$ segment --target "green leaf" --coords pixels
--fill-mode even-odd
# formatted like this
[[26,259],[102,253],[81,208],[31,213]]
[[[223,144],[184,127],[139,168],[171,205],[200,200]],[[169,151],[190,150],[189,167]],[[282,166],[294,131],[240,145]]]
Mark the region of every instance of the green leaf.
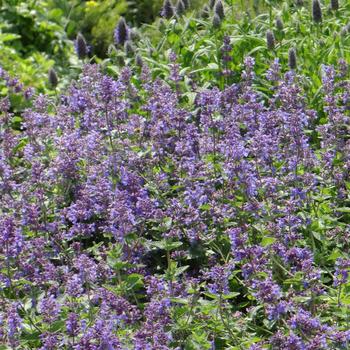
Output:
[[327,260],[334,261],[338,258],[342,256],[342,254],[336,247],[328,257]]
[[232,299],[241,294],[237,292],[231,292],[223,296],[223,299],[227,300],[228,299]]
[[262,241],[261,242],[261,246],[265,247],[270,245],[274,243],[276,240],[276,238],[272,237],[263,237]]
[[316,231],[312,231],[312,234],[317,240],[322,241],[322,236],[320,232]]
[[176,303],[184,305],[188,305],[189,304],[189,300],[184,298],[180,298],[174,297],[175,298],[170,298],[170,301]]
[[350,213],[350,207],[342,207],[334,209],[339,212],[348,213]]
[[20,38],[20,35],[15,34],[11,33],[5,33],[7,34],[3,33],[5,34],[0,34],[0,42],[5,42],[14,40]]
[[175,276],[178,276],[185,272],[189,267],[188,265],[185,266],[177,267],[175,271]]
[[137,287],[138,288],[143,286],[143,276],[139,274],[134,273],[127,276],[126,281],[127,282],[129,286],[127,287],[130,289],[134,289],[132,288]]
[[153,245],[160,249],[164,250],[169,251],[173,250],[181,246],[182,246],[183,243],[178,241],[176,242],[171,242],[167,240],[163,240],[159,241],[151,242],[151,245]]

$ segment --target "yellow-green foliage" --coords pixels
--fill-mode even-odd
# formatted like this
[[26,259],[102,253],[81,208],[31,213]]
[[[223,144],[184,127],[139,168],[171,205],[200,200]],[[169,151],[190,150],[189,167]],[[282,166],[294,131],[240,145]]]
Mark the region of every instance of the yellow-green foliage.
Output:
[[109,45],[112,44],[114,28],[121,14],[125,13],[127,9],[127,5],[126,1],[105,0],[103,1],[88,1],[82,4],[81,9],[84,16],[81,21],[82,26],[81,30],[87,34],[87,38],[94,49],[94,52],[101,54],[105,54]]
[[[25,88],[30,86],[35,88],[39,92],[46,92],[48,87],[47,76],[49,69],[54,66],[58,73],[61,84],[65,80],[70,66],[76,64],[76,59],[72,43],[68,38],[65,31],[65,22],[64,11],[56,6],[55,0],[1,0],[0,5],[0,67],[8,72],[9,76],[13,78],[16,77],[23,83]],[[7,91],[4,81],[0,81],[0,96]],[[21,104],[18,99],[11,104],[14,110],[21,109]]]

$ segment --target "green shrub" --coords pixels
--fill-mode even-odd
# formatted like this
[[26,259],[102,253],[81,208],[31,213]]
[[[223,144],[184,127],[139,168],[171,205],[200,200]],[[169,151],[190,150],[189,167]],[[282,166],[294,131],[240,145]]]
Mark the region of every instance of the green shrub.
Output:
[[[240,80],[240,73],[243,61],[246,56],[254,56],[256,63],[257,73],[265,71],[275,58],[278,58],[284,70],[288,70],[288,58],[290,48],[295,48],[298,62],[298,73],[308,77],[303,83],[308,93],[308,99],[314,108],[320,109],[319,99],[320,77],[321,64],[336,64],[341,57],[349,62],[350,56],[348,47],[349,41],[348,19],[350,15],[350,4],[341,1],[339,10],[331,11],[327,4],[322,3],[323,23],[312,21],[312,1],[304,1],[302,6],[299,1],[251,1],[248,5],[244,2],[227,0],[224,4],[225,17],[219,27],[213,26],[214,9],[210,10],[208,18],[203,18],[201,9],[192,9],[184,15],[172,18],[168,20],[159,18],[151,25],[144,25],[141,30],[142,40],[138,40],[136,52],[152,69],[153,75],[165,76],[167,69],[169,51],[174,51],[178,57],[178,61],[184,72],[190,73],[195,81],[221,87]],[[224,36],[229,36],[232,49],[230,54],[232,58],[227,67],[223,67],[221,50]],[[121,61],[127,64],[134,62],[134,58],[126,58],[122,50],[117,50],[112,53],[113,71]],[[266,41],[266,34],[269,30],[275,37],[275,45],[274,50],[269,50]],[[269,88],[261,79],[257,83],[263,93],[269,94]],[[223,77],[222,73],[223,68],[232,72],[230,76]],[[283,30],[279,25],[282,20]],[[259,14],[254,17],[255,12]]]

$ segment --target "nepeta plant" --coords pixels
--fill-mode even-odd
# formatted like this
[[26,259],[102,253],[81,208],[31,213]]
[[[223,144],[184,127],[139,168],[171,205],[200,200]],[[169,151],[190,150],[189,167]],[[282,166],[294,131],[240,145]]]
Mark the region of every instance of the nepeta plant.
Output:
[[[23,115],[21,134],[12,130],[10,104],[6,98],[1,103],[1,197],[0,241],[2,311],[2,342],[12,347],[53,348],[173,349],[195,342],[202,328],[207,330],[201,341],[203,349],[220,344],[225,348],[246,342],[249,348],[325,348],[344,349],[349,338],[346,316],[333,311],[340,309],[348,281],[349,260],[345,251],[331,265],[328,259],[318,258],[323,249],[333,249],[331,240],[326,247],[317,237],[328,232],[315,224],[325,209],[334,215],[329,227],[339,220],[339,228],[346,206],[347,161],[348,153],[345,125],[350,125],[346,107],[348,85],[345,61],[339,63],[338,72],[332,67],[324,67],[323,86],[327,121],[315,129],[316,113],[306,107],[300,77],[292,70],[283,74],[278,59],[274,61],[266,75],[274,94],[267,100],[255,89],[254,59],[246,57],[240,83],[226,86],[223,90],[194,87],[194,103],[187,102],[183,75],[175,54],[169,56],[169,76],[164,80],[151,78],[147,65],[142,63],[136,86],[130,68],[124,68],[117,79],[104,75],[96,65],[86,65],[80,78],[56,102],[48,96],[37,95]],[[231,38],[225,37],[222,62],[230,62]],[[310,130],[319,133],[320,142],[312,143]],[[333,280],[328,277],[328,269],[334,269]],[[322,208],[313,198],[322,198]],[[343,237],[334,230],[333,237]],[[327,299],[328,308],[321,307]]]
[[[83,66],[81,76],[55,97],[24,90],[21,83],[1,69],[4,90],[12,93],[0,100],[0,340],[7,349],[162,349],[346,349],[350,340],[349,311],[346,307],[349,284],[349,140],[349,84],[347,63],[341,59],[337,66],[323,65],[318,96],[323,109],[319,116],[307,102],[308,77],[297,74],[296,50],[292,48],[282,59],[275,58],[265,72],[250,55],[241,62],[235,61],[237,36],[223,35],[220,28],[228,24],[215,12],[213,19],[215,30],[208,31],[214,39],[204,43],[213,47],[215,62],[205,55],[206,65],[217,73],[209,83],[205,74],[181,65],[182,57],[173,50],[166,51],[167,65],[153,70],[147,64],[155,64],[153,57],[138,56],[144,52],[138,48],[136,57],[122,57],[130,64],[113,70],[91,64]],[[115,33],[115,43],[128,49],[130,32],[122,18]],[[13,96],[22,96],[31,104],[18,116],[12,109]],[[185,56],[193,58],[189,49]]]

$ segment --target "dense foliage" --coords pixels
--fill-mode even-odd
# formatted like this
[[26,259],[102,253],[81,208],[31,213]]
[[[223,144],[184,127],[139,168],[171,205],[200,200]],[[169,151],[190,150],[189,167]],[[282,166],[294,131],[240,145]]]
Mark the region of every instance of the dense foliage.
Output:
[[[249,7],[246,2],[230,1],[217,1],[222,4],[220,17],[216,15],[217,6],[204,5],[203,9],[196,11],[191,8],[183,13],[158,20],[154,25],[145,27],[140,38],[135,41],[135,49],[152,68],[152,75],[163,75],[168,73],[167,60],[170,51],[174,51],[184,72],[202,85],[221,86],[239,81],[241,68],[245,56],[254,56],[258,76],[256,82],[263,93],[269,95],[270,91],[263,74],[275,58],[279,59],[285,70],[288,66],[289,51],[292,47],[296,53],[296,71],[305,78],[301,83],[306,90],[308,104],[319,111],[322,107],[320,92],[321,88],[321,64],[336,65],[339,59],[350,60],[349,43],[350,38],[349,25],[350,3],[344,1],[337,10],[333,10],[328,3],[322,6],[322,22],[314,21],[312,10],[312,1],[292,1],[256,1]],[[223,38],[229,36],[231,49],[230,60],[222,63]],[[120,64],[120,58],[124,56],[120,49],[111,56],[111,61]],[[268,46],[267,40],[268,32],[273,39]],[[261,13],[254,17],[254,3],[256,3],[255,10]],[[126,61],[127,65],[133,62],[133,57]]]
[[18,76],[25,85],[34,87],[44,92],[46,86],[47,73],[50,67],[57,65],[62,71],[66,70],[74,62],[73,51],[73,46],[71,42],[67,37],[64,27],[65,23],[62,13],[58,8],[54,8],[53,3],[49,1],[39,1],[5,0],[0,3],[0,47],[2,53],[0,59],[1,67],[5,69],[13,76]]
[[[129,20],[119,19],[113,29],[109,58],[97,65],[87,61],[88,49],[84,36],[78,35],[75,44],[77,65],[66,81],[80,70],[79,78],[62,85],[55,71],[50,69],[47,83],[49,94],[25,86],[3,68],[0,73],[4,96],[0,104],[0,349],[150,350],[183,349],[298,350],[349,349],[350,336],[349,177],[350,158],[349,129],[349,76],[346,21],[350,12],[349,5],[331,1],[329,10],[317,0],[303,5],[301,1],[269,2],[251,8],[250,14],[263,12],[255,18],[239,17],[236,12],[244,3],[209,1],[204,20],[198,17],[202,13],[185,1],[175,7],[166,0],[161,13],[163,20],[135,31]],[[23,100],[19,114],[13,106]]]

